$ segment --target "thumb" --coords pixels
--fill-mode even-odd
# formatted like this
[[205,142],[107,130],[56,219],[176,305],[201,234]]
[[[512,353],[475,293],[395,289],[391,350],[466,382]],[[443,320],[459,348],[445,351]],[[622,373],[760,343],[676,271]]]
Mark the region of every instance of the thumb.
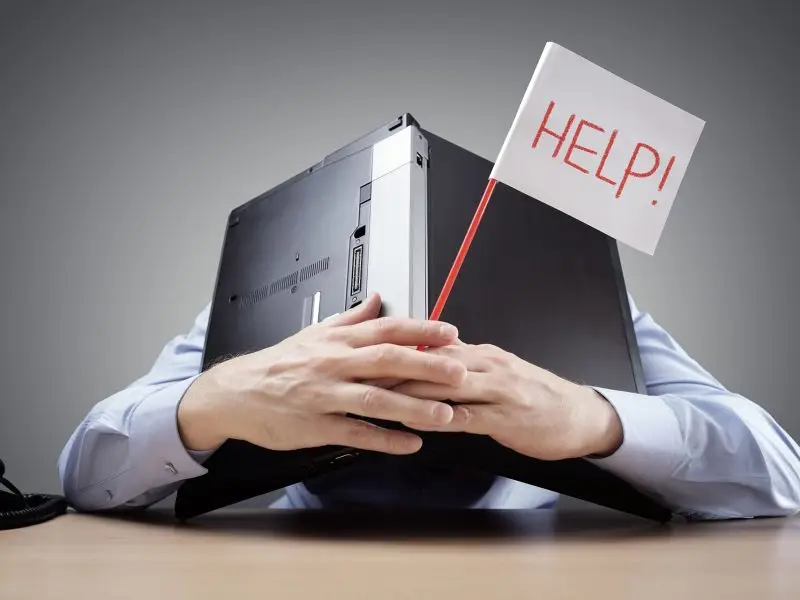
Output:
[[378,293],[371,293],[360,305],[326,319],[323,323],[328,326],[339,326],[352,325],[373,319],[379,316],[381,308],[381,299]]

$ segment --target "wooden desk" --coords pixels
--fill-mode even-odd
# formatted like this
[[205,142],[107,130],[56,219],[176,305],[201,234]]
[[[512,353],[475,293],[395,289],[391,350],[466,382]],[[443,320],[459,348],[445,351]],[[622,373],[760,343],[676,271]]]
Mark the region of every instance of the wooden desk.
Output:
[[144,600],[159,598],[272,599],[300,598],[319,599],[449,598],[490,600],[496,598],[653,600],[690,598],[733,599],[800,599],[800,518],[721,523],[656,525],[608,511],[558,515],[550,511],[511,511],[414,514],[388,511],[343,514],[323,512],[263,511],[219,513],[185,524],[174,523],[167,513],[152,512],[134,519],[69,514],[42,525],[0,533],[0,598],[134,598]]

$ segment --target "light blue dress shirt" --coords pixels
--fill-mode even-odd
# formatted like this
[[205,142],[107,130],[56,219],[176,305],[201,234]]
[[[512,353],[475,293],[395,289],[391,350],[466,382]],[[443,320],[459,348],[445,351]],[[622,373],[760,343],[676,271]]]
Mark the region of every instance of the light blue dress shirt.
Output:
[[[763,408],[738,394],[728,391],[696,362],[646,313],[640,311],[629,297],[645,378],[647,395],[597,388],[617,410],[623,426],[624,443],[612,456],[591,460],[688,518],[711,519],[790,515],[800,510],[800,447]],[[59,458],[59,473],[66,497],[78,510],[95,511],[148,506],[174,493],[183,481],[206,473],[203,462],[209,454],[186,451],[178,432],[176,414],[182,395],[199,374],[209,310],[206,306],[187,334],[174,338],[163,349],[148,374],[94,406],[70,437]],[[290,486],[275,507],[306,508],[358,503],[454,506],[481,508],[536,508],[553,506],[557,494],[508,479],[445,472],[423,473],[353,467],[326,478]]]

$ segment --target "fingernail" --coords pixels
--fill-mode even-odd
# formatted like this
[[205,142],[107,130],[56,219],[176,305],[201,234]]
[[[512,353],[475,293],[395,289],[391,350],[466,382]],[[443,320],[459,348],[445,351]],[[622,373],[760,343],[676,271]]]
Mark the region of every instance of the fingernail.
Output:
[[413,436],[415,437],[407,442],[407,451],[410,453],[415,453],[419,451],[422,447],[423,442],[421,438],[417,436]]
[[443,404],[438,404],[433,411],[433,415],[434,419],[437,423],[444,424],[448,424],[452,420],[453,414],[453,409],[449,405]]
[[452,337],[457,336],[458,332],[456,327],[450,324],[444,323],[439,323],[439,331],[442,336],[447,337]]

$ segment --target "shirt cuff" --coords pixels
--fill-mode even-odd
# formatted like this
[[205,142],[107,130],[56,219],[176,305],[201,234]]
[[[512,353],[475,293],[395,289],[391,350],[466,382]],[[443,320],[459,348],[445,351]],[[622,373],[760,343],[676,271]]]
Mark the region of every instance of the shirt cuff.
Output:
[[192,459],[196,462],[201,465],[215,452],[217,448],[201,451],[197,450],[187,449],[187,452]]
[[147,396],[138,406],[133,414],[130,432],[132,461],[138,471],[136,480],[145,483],[146,488],[154,488],[206,474],[207,470],[201,463],[209,453],[198,453],[197,461],[184,445],[178,429],[177,410],[183,396],[197,376],[171,384]]
[[600,394],[614,407],[621,421],[623,433],[623,443],[612,455],[600,458],[586,458],[591,462],[624,479],[633,485],[658,492],[664,482],[673,474],[683,457],[684,444],[679,423],[674,413],[660,397],[598,388],[593,388]]

